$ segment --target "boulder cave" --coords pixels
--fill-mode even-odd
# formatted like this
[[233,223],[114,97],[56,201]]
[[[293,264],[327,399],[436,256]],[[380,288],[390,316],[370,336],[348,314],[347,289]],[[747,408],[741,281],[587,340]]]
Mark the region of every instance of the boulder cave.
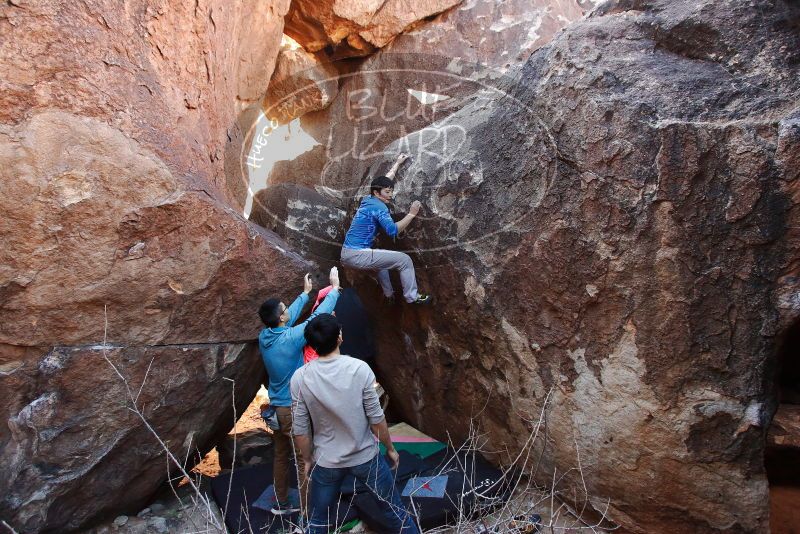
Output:
[[754,533],[778,531],[800,503],[800,3],[790,0],[385,0],[226,0],[42,1],[10,0],[0,5],[0,454],[0,527],[13,532],[74,532],[141,509],[181,462],[187,469],[227,435],[266,377],[257,346],[259,303],[268,296],[294,297],[307,271],[318,281],[338,260],[346,228],[372,177],[383,174],[400,152],[411,156],[397,171],[393,212],[399,218],[418,199],[421,214],[397,240],[381,239],[378,245],[411,254],[421,288],[435,297],[430,308],[388,303],[371,275],[342,268],[345,284],[356,289],[372,318],[378,350],[375,371],[391,399],[391,415],[440,440],[461,440],[480,427],[488,460],[506,466],[541,424],[532,479],[545,486],[557,477],[560,500],[625,532]]

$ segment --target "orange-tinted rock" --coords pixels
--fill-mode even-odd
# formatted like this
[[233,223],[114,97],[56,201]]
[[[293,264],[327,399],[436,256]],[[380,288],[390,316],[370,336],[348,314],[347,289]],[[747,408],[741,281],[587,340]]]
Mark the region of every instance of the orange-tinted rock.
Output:
[[241,142],[248,125],[237,124],[241,110],[258,103],[266,91],[280,46],[284,15],[289,7],[289,0],[248,0],[232,4],[221,0],[206,0],[193,4],[163,0],[140,0],[123,9],[115,2],[96,2],[87,7],[79,3],[45,0],[34,2],[7,3],[0,7],[0,31],[4,38],[4,53],[0,63],[4,75],[0,81],[0,122],[12,125],[31,115],[31,109],[61,110],[108,123],[151,150],[179,175],[192,179],[194,188],[215,189],[234,206],[244,202],[246,185],[240,176],[225,172],[225,155],[232,150],[235,158],[241,158]]
[[164,453],[140,420],[126,409],[128,393],[98,347],[105,339],[146,416],[176,457],[185,458],[188,450],[206,452],[233,423],[232,396],[245,405],[255,393],[264,371],[256,350],[245,344],[260,331],[256,308],[269,294],[291,299],[310,264],[290,252],[277,236],[245,221],[240,214],[244,188],[239,169],[246,121],[241,118],[248,107],[259,107],[277,55],[288,0],[235,2],[219,1],[193,3],[144,1],[130,3],[14,2],[0,6],[0,33],[3,37],[0,88],[0,229],[0,460],[5,472],[0,483],[0,516],[19,532],[74,530],[104,516],[135,512],[169,475]]
[[767,442],[768,446],[783,448],[792,448],[800,451],[800,405],[781,404],[775,414],[771,424],[767,438]]
[[276,236],[248,223],[237,213],[200,191],[191,191],[154,155],[111,127],[97,121],[59,112],[39,114],[0,139],[4,157],[0,184],[3,234],[9,236],[2,251],[3,322],[0,326],[0,343],[29,346],[74,345],[99,342],[106,333],[109,342],[130,345],[225,342],[253,339],[261,325],[254,312],[266,291],[298,284],[297,273],[306,267],[300,257],[289,254]]
[[321,110],[328,106],[338,93],[338,72],[333,64],[323,62],[316,56],[300,48],[283,47],[278,57],[276,65],[263,106],[265,115],[270,119],[280,124],[284,124],[309,112]]
[[403,31],[426,18],[435,15],[460,3],[461,0],[435,0],[424,2],[420,1],[390,0],[294,0],[286,18],[285,33],[302,45],[310,52],[316,52],[331,46],[336,57],[362,56],[384,46]]
[[[352,73],[343,65],[339,93],[328,108],[301,115],[300,120],[303,128],[324,146],[313,154],[275,167],[268,183],[286,182],[282,175],[295,176],[305,174],[304,183],[315,179],[317,184],[343,191],[346,197],[354,195],[365,173],[377,173],[379,163],[391,157],[382,151],[398,138],[430,126],[463,106],[466,98],[487,90],[491,98],[502,93],[504,85],[512,85],[517,71],[532,52],[549,42],[564,26],[583,17],[588,4],[577,0],[555,3],[544,1],[515,0],[500,3],[489,0],[472,0],[458,5],[416,28],[399,35],[389,44],[368,58]],[[439,134],[435,127],[428,130],[428,139]],[[304,173],[311,161],[316,172]]]
[[555,34],[568,24],[583,17],[592,2],[572,0],[554,2],[550,0],[508,0],[501,2],[490,0],[469,0],[438,16],[429,22],[399,36],[386,48],[386,52],[440,55],[454,62],[449,69],[456,71],[460,62],[466,65],[479,64],[500,71],[504,71],[525,61],[533,51],[550,42]]

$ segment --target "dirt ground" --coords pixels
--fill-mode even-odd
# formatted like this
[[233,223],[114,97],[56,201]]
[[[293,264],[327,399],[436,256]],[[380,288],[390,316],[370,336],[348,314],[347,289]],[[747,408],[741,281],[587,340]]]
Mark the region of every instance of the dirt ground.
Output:
[[788,486],[774,485],[770,487],[770,529],[772,534],[800,534],[800,487],[794,486]]

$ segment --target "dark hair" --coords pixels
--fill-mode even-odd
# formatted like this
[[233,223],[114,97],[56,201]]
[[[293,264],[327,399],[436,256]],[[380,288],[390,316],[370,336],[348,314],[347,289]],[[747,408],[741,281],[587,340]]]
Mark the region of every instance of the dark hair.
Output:
[[259,316],[266,327],[273,328],[279,326],[281,313],[280,300],[276,298],[271,298],[262,303],[258,312]]
[[306,326],[304,334],[307,343],[321,356],[328,355],[336,349],[341,329],[341,325],[333,315],[325,313],[314,317]]
[[381,189],[389,187],[390,188],[394,188],[394,182],[389,177],[385,176],[378,176],[371,181],[370,188],[370,196],[375,192],[380,192]]

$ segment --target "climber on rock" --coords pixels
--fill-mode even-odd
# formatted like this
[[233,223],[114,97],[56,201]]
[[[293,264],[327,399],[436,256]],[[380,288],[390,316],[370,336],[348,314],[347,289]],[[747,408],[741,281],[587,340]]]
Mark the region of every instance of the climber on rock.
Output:
[[393,177],[402,163],[409,157],[401,153],[387,175],[377,177],[371,181],[369,196],[363,199],[346,234],[341,254],[341,260],[344,266],[360,270],[377,271],[377,277],[385,297],[391,302],[395,299],[389,273],[390,268],[399,270],[404,299],[409,303],[420,304],[427,304],[431,302],[431,296],[418,293],[413,262],[407,254],[396,251],[371,248],[379,227],[389,236],[393,238],[405,229],[418,213],[421,206],[420,201],[414,201],[411,205],[409,212],[404,218],[396,222],[392,219],[387,205],[392,199],[394,188]]
[[[280,299],[270,298],[261,305],[258,313],[265,326],[259,336],[259,347],[269,380],[268,392],[271,406],[276,411],[277,425],[271,425],[273,432],[274,453],[273,470],[274,486],[277,503],[272,509],[272,513],[279,515],[301,511],[305,514],[307,498],[307,486],[301,457],[292,437],[292,424],[290,382],[296,370],[303,366],[303,351],[306,343],[304,333],[307,324],[314,316],[333,312],[340,293],[340,285],[337,267],[332,267],[330,274],[330,283],[332,287],[322,302],[305,322],[295,325],[309,298],[312,287],[310,274],[304,276],[304,290],[288,308]],[[289,503],[289,469],[293,455],[297,464],[300,495],[300,507]]]

